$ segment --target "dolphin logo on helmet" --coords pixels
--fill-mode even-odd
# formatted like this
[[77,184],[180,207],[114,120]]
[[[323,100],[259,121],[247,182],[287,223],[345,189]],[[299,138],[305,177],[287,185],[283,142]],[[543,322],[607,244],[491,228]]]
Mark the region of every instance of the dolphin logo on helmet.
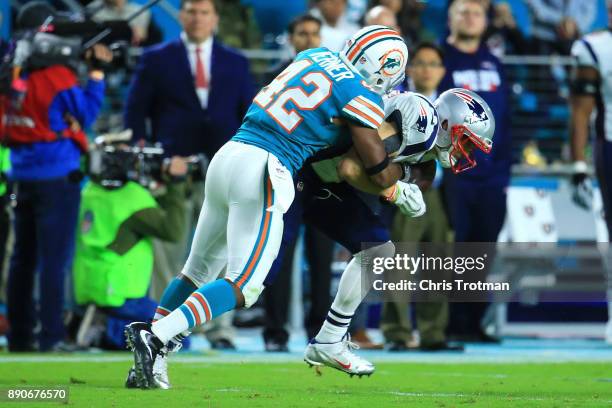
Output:
[[346,43],[344,47],[340,52],[340,57],[355,68],[364,79],[365,83],[377,93],[383,95],[401,83],[405,75],[405,68],[408,61],[408,52],[406,44],[398,32],[388,27],[380,25],[371,25],[363,28],[353,35]]

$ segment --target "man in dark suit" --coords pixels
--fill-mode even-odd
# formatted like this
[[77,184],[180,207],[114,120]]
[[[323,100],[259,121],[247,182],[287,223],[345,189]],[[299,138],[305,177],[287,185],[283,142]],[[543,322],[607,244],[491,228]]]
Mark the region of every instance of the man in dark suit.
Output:
[[[181,0],[180,20],[183,30],[179,39],[149,48],[143,54],[133,79],[126,103],[125,114],[125,126],[133,130],[134,138],[160,142],[168,156],[185,156],[203,154],[210,158],[238,129],[254,95],[254,86],[251,80],[248,62],[244,57],[212,37],[219,20],[215,0]],[[152,292],[157,300],[172,277],[180,272],[188,251],[189,240],[203,201],[203,182],[195,182],[191,198],[187,203],[187,235],[179,244],[166,244],[156,243],[156,264]],[[223,348],[231,345],[226,330],[221,330],[214,335],[212,331],[208,337],[214,347]],[[150,120],[150,132],[147,131],[147,120]],[[161,275],[162,279],[155,281]]]
[[[135,137],[161,142],[168,155],[187,155],[203,153],[210,157],[237,131],[254,95],[254,87],[250,77],[248,61],[235,51],[223,45],[212,36],[218,21],[218,17],[213,0],[183,0],[179,16],[184,30],[180,39],[154,46],[146,50],[135,73],[127,101],[125,113],[125,125],[132,129]],[[146,132],[146,119],[151,119],[151,133]]]

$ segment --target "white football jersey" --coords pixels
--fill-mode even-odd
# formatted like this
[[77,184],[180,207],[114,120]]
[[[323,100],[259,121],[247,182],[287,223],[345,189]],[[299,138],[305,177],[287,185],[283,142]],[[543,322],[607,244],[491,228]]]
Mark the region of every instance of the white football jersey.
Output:
[[584,36],[573,44],[571,54],[576,58],[578,66],[589,66],[595,68],[599,72],[601,79],[600,90],[600,95],[597,99],[597,111],[595,125],[597,137],[604,138],[608,141],[612,141],[612,32],[609,28],[608,30],[595,32]]
[[423,95],[413,92],[393,92],[383,97],[386,120],[389,121],[394,111],[398,110],[401,115],[402,124],[398,124],[400,128],[401,132],[396,143],[393,154],[390,154],[394,162],[407,162],[413,164],[426,160],[425,155],[434,147],[438,131],[439,121],[437,113],[432,103]]

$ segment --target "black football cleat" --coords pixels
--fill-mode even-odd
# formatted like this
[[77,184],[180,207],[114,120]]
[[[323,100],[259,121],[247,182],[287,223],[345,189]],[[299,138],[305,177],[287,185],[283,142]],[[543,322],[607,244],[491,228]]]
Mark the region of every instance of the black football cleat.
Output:
[[136,371],[134,366],[132,366],[129,371],[125,382],[125,387],[129,389],[138,388],[138,386],[136,378]]
[[127,345],[134,352],[134,364],[136,380],[136,384],[139,388],[144,389],[157,388],[158,386],[154,378],[153,372],[153,368],[156,358],[160,353],[164,345],[151,331],[151,324],[142,322],[135,322],[126,326],[124,331]]

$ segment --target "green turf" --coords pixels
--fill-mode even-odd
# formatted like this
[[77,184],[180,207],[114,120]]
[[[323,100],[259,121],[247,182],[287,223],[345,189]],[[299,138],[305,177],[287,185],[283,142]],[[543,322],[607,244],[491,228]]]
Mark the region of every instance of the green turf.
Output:
[[[69,385],[69,405],[83,407],[226,407],[388,407],[585,407],[612,406],[612,368],[610,363],[510,364],[463,364],[379,363],[375,374],[369,378],[353,378],[334,370],[324,369],[319,377],[302,363],[180,363],[170,366],[173,390],[129,390],[122,388],[128,362],[3,363],[0,355],[0,389],[15,386],[42,386]],[[49,407],[56,405],[52,403],[42,403],[37,406]],[[23,404],[0,404],[4,406],[27,406]],[[37,405],[27,402],[28,407]]]

